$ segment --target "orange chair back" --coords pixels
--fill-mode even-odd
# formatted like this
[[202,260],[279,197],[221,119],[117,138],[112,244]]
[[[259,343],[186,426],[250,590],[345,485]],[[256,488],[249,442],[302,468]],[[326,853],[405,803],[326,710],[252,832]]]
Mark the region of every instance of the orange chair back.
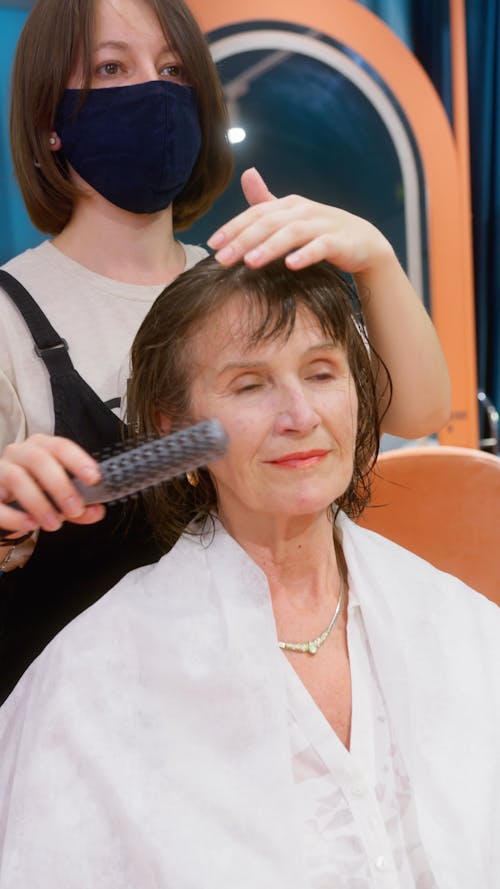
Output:
[[372,502],[359,521],[360,525],[370,528],[421,556],[438,568],[459,577],[466,583],[500,605],[500,459],[492,454],[473,449],[449,446],[415,447],[380,453],[374,473]]

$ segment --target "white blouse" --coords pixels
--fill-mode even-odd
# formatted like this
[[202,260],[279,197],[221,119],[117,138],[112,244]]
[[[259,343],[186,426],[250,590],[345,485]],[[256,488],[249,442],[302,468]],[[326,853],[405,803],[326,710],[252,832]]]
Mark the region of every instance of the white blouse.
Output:
[[110,592],[70,624],[45,649],[0,710],[0,889],[78,889],[104,886],[109,889],[320,889],[394,888],[499,889],[500,859],[500,610],[492,603],[399,547],[339,515],[351,591],[348,627],[353,689],[352,746],[347,753],[279,650],[267,579],[221,526],[205,541],[185,535],[158,563],[130,573]]
[[360,607],[351,589],[348,613],[348,643],[351,671],[353,707],[350,752],[345,748],[285,658],[285,669],[289,700],[289,723],[293,771],[302,830],[305,866],[311,889],[437,889],[420,838],[411,786],[402,758],[394,740],[365,632]]

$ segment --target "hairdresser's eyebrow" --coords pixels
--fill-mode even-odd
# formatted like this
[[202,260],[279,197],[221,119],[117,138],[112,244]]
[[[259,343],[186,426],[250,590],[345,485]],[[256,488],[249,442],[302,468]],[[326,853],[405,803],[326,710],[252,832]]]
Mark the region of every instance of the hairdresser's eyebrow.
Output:
[[105,41],[98,44],[94,47],[94,51],[98,51],[102,49],[108,48],[121,49],[128,49],[128,44],[124,42],[120,41],[115,41],[111,40],[109,41]]
[[[104,41],[98,44],[94,48],[94,53],[102,49],[112,48],[113,49],[126,50],[130,48],[130,44],[123,41],[108,40],[110,41]],[[172,47],[167,43],[161,48],[161,52],[172,52]]]

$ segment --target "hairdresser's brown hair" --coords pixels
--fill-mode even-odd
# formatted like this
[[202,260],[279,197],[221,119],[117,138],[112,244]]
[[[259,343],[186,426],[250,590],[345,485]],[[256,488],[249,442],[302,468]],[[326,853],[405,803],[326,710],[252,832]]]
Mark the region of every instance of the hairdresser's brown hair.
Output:
[[[369,500],[371,471],[378,452],[380,431],[379,405],[377,398],[376,374],[383,373],[385,382],[384,409],[390,401],[391,382],[387,369],[381,360],[370,354],[353,309],[356,299],[354,288],[344,275],[325,262],[299,271],[290,271],[281,260],[258,270],[251,270],[242,263],[225,269],[212,258],[208,258],[180,276],[158,297],[138,331],[132,347],[130,379],[127,406],[128,427],[139,437],[158,434],[158,412],[170,417],[174,426],[189,424],[197,419],[191,415],[190,400],[192,361],[190,346],[193,337],[213,313],[219,312],[235,293],[246,298],[250,343],[290,335],[294,327],[297,309],[303,305],[315,317],[326,335],[345,348],[358,399],[358,422],[353,476],[347,489],[331,508],[333,512],[342,509],[353,518],[360,514]],[[208,470],[201,469],[199,486],[191,487],[183,477],[151,490],[144,498],[159,539],[170,547],[194,516],[208,516],[217,511],[216,493]]]
[[[59,233],[70,219],[75,199],[79,193],[69,180],[65,166],[48,146],[48,134],[53,128],[57,107],[70,77],[82,58],[84,75],[83,87],[87,88],[91,82],[95,0],[37,0],[25,24],[17,46],[12,77],[10,132],[14,167],[30,218],[38,229],[53,235]],[[196,90],[202,135],[202,147],[189,181],[173,203],[173,224],[176,229],[186,228],[205,213],[229,182],[232,172],[232,155],[227,139],[227,115],[221,85],[205,39],[196,21],[182,0],[146,0],[157,15],[161,25],[173,48],[182,60],[190,84]]]

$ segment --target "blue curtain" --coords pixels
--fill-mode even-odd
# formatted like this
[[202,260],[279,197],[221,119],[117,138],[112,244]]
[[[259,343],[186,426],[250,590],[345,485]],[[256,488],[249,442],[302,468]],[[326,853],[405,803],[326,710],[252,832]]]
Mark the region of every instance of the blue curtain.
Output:
[[27,10],[19,8],[2,8],[0,3],[0,213],[0,265],[23,250],[40,242],[42,238],[41,234],[32,226],[26,212],[14,175],[10,152],[8,111],[9,107],[10,75],[15,48],[20,33],[27,15]]
[[467,23],[472,196],[473,200],[473,224],[475,259],[476,303],[479,348],[478,353],[479,384],[499,408],[500,404],[500,171],[500,67],[498,54],[500,49],[500,0],[483,0],[483,2],[467,4]]
[[[479,388],[486,392],[496,405],[500,406],[500,128],[500,0],[477,0],[466,4],[467,47],[468,53],[471,178],[477,334],[478,372]],[[385,21],[409,47],[428,73],[440,95],[452,123],[449,24],[449,8],[447,3],[437,3],[433,0],[357,0]]]

